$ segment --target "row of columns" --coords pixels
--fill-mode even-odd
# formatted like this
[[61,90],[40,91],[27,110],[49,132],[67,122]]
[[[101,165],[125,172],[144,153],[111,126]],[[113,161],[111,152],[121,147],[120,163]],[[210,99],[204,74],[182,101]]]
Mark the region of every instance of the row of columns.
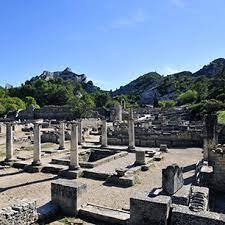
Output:
[[[78,145],[82,143],[82,123],[80,122],[78,123],[72,123],[71,130],[71,135],[70,158],[70,169],[78,169],[79,167],[78,149]],[[35,123],[34,126],[34,143],[33,160],[32,165],[38,166],[41,165],[41,124],[39,123]],[[14,160],[13,155],[13,148],[14,150],[13,141],[13,123],[7,123],[6,126],[6,157],[5,161],[7,162],[12,161]],[[134,123],[133,112],[130,108],[128,126],[129,141],[129,144],[128,149],[135,149],[134,125]],[[65,149],[65,123],[60,121],[59,130],[60,135],[59,140],[59,149]],[[103,147],[107,147],[107,121],[103,119],[102,124],[102,131],[101,146]]]
[[[128,148],[130,150],[134,150],[135,148],[135,137],[134,122],[133,111],[131,108],[129,111],[128,128],[128,137],[129,141]],[[101,147],[106,147],[107,145],[107,122],[108,121],[104,120],[102,122],[101,133],[102,131],[101,140]]]
[[[81,131],[82,128],[81,125],[79,130],[79,126],[75,123],[73,123],[71,129],[71,136],[70,157],[71,157],[70,164],[70,169],[78,169],[79,167],[78,151],[78,147],[79,139],[82,140],[82,136]],[[34,126],[34,142],[33,159],[32,166],[37,166],[41,165],[41,124],[39,123],[35,123]],[[6,156],[5,161],[8,162],[14,161],[13,155],[14,149],[13,141],[14,137],[13,130],[13,123],[6,123]],[[65,126],[64,122],[60,122],[60,128],[59,149],[65,149]]]

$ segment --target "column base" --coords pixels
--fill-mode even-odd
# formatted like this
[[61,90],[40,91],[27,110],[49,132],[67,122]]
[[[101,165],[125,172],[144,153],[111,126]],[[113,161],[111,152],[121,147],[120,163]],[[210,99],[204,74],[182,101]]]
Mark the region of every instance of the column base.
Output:
[[58,176],[61,177],[69,179],[78,179],[78,178],[83,176],[83,171],[82,169],[78,169],[76,170],[63,170],[58,173]]
[[6,158],[4,161],[4,165],[10,166],[14,165],[12,164],[17,160],[13,158],[9,159]]
[[134,165],[137,166],[142,166],[148,164],[144,161],[142,162],[138,161],[135,161]]
[[77,166],[69,165],[69,170],[74,171],[81,169],[80,168],[80,166]]
[[34,161],[30,164],[33,166],[41,166],[41,162],[39,161]]
[[135,150],[135,146],[128,146],[128,150]]
[[101,145],[101,148],[105,148],[109,146],[107,145]]
[[16,160],[17,159],[13,158],[8,159],[10,158],[5,158],[4,162],[15,162]]

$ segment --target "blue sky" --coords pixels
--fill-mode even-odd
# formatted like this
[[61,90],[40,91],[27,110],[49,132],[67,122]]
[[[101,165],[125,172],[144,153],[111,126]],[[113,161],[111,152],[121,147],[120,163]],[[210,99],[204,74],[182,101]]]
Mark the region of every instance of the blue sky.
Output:
[[0,0],[1,11],[0,16],[0,85],[10,84],[17,85],[35,75],[39,75],[44,70],[54,71],[61,70],[70,66],[75,73],[84,73],[98,85],[105,89],[115,89],[125,84],[143,74],[152,71],[156,71],[162,74],[168,74],[183,70],[195,71],[212,60],[221,57],[225,57],[225,0],[92,0]]

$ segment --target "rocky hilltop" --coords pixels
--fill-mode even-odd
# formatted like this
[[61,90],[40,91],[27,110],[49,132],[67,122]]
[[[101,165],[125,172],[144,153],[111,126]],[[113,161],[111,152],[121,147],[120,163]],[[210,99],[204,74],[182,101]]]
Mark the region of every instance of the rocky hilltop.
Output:
[[44,72],[40,75],[33,78],[33,80],[38,79],[42,79],[47,81],[53,79],[60,78],[64,80],[65,81],[70,80],[75,82],[86,83],[87,79],[87,78],[85,74],[80,74],[80,75],[73,72],[72,71],[68,66],[65,70],[61,71],[50,72],[48,71],[42,71]]
[[134,95],[139,97],[140,103],[147,104],[152,104],[155,96],[160,100],[174,100],[182,93],[191,88],[195,85],[200,84],[206,84],[206,85],[214,79],[218,79],[218,78],[223,71],[225,71],[225,58],[220,58],[213,61],[209,64],[205,66],[201,69],[194,73],[188,71],[184,71],[177,73],[165,76],[159,74],[155,72],[151,72],[147,74],[141,76],[126,85],[121,87],[113,92],[113,95],[116,96],[124,94]]

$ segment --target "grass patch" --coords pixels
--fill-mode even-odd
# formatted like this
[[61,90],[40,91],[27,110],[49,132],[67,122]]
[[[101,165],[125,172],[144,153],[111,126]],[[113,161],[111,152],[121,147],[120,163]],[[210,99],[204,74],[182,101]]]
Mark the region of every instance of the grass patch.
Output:
[[225,111],[219,111],[218,114],[218,123],[223,124],[225,124]]

